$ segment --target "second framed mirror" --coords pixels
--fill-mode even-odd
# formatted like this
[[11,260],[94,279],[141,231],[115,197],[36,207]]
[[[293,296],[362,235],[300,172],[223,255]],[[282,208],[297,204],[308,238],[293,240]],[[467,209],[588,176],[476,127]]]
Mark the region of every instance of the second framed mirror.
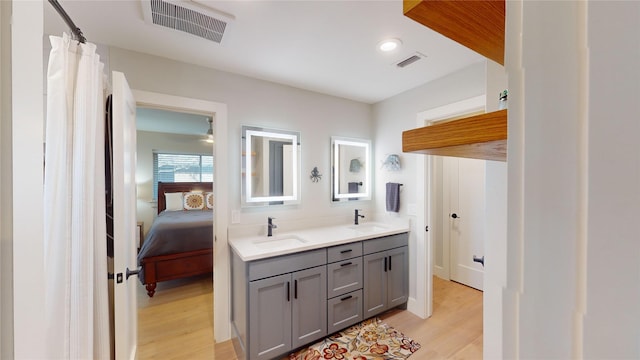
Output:
[[331,158],[333,174],[331,184],[332,201],[337,202],[343,201],[364,200],[371,200],[372,178],[371,153],[371,140],[340,137],[331,137]]

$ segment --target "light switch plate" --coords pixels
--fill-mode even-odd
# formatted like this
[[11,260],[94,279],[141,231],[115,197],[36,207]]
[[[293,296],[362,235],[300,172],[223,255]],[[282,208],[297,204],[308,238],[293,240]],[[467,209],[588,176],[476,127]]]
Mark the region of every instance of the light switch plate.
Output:
[[417,205],[414,203],[410,204],[408,204],[407,209],[407,215],[411,215],[415,216],[417,213]]
[[239,224],[240,222],[240,211],[238,210],[232,210],[231,215],[231,224]]

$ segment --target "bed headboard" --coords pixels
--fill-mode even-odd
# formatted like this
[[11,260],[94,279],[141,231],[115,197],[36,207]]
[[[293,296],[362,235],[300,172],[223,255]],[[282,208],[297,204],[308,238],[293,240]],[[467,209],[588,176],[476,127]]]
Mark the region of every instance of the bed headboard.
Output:
[[158,182],[158,187],[157,212],[158,214],[166,209],[166,205],[164,193],[184,192],[196,191],[205,192],[211,192],[213,183],[211,182]]

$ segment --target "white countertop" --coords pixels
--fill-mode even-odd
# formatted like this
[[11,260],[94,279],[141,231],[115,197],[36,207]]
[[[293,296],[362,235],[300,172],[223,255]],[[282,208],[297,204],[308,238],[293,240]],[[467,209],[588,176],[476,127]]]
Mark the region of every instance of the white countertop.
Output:
[[409,221],[405,219],[396,219],[388,222],[362,222],[358,225],[342,225],[319,227],[297,230],[289,232],[280,233],[275,229],[272,237],[263,236],[252,236],[229,239],[229,243],[235,253],[244,261],[250,261],[332,246],[363,240],[407,232],[409,231]]

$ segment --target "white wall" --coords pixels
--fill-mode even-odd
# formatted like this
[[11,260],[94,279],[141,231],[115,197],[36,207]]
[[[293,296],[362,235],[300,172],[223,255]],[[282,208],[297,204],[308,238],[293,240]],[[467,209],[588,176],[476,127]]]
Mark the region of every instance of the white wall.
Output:
[[605,2],[591,1],[588,7],[586,21],[589,31],[587,41],[588,55],[588,87],[582,87],[588,96],[588,107],[582,107],[582,115],[588,115],[587,130],[582,130],[580,134],[585,135],[587,164],[581,162],[587,188],[586,201],[579,203],[587,215],[581,224],[586,232],[586,243],[579,248],[577,256],[582,294],[578,309],[584,312],[584,331],[581,350],[586,358],[640,358],[640,237],[637,224],[640,217],[640,129],[640,32],[640,2]]
[[203,136],[176,134],[161,133],[144,131],[137,131],[137,164],[136,168],[137,196],[137,221],[143,221],[145,235],[151,225],[157,214],[156,202],[152,202],[153,198],[153,154],[154,150],[171,153],[212,154],[212,147],[209,143],[202,141]]
[[[573,319],[578,293],[577,273],[578,264],[576,255],[581,236],[578,222],[583,210],[580,206],[581,182],[580,112],[580,65],[585,62],[579,56],[581,50],[579,40],[579,9],[581,5],[577,2],[526,2],[522,3],[520,29],[510,29],[512,37],[507,40],[507,67],[510,95],[509,103],[508,192],[508,287],[517,297],[517,313],[509,313],[504,317],[515,320],[515,329],[505,332],[506,336],[515,337],[506,343],[515,344],[515,354],[505,353],[506,357],[516,356],[528,358],[575,358],[572,350],[576,335]],[[507,24],[516,19],[516,10],[508,9]],[[516,35],[521,32],[521,41]]]
[[43,110],[42,101],[43,93],[42,72],[43,2],[31,1],[2,1],[2,86],[2,115],[1,119],[2,153],[0,160],[1,184],[0,204],[3,210],[1,218],[2,275],[1,279],[2,313],[1,335],[2,339],[2,358],[46,358],[44,347],[33,345],[45,343],[44,306],[43,210],[41,205],[43,196]]
[[12,213],[11,209],[12,203],[11,160],[12,153],[11,144],[11,114],[9,105],[11,100],[10,61],[11,42],[10,37],[11,32],[10,22],[11,2],[3,0],[0,4],[0,358],[11,358],[13,353],[13,331],[12,266]]
[[[110,69],[125,73],[131,87],[135,89],[150,91],[219,102],[227,104],[229,117],[229,156],[230,210],[240,210],[240,125],[255,125],[290,130],[301,131],[301,186],[302,200],[299,205],[262,208],[242,209],[240,220],[242,224],[266,224],[266,216],[277,216],[279,229],[283,231],[287,223],[295,223],[295,219],[343,216],[346,222],[356,206],[367,209],[372,206],[372,202],[352,202],[347,205],[336,205],[330,203],[330,136],[340,136],[372,138],[370,105],[307,91],[233,74],[121,49],[110,48]],[[309,177],[311,171],[316,165],[323,176],[321,181],[313,183]]]
[[[390,182],[402,183],[399,216],[409,216],[412,220],[412,227],[415,222],[413,214],[408,211],[409,205],[416,206],[422,206],[420,202],[427,200],[418,198],[418,187],[425,184],[417,184],[416,161],[424,161],[424,154],[408,154],[402,153],[402,131],[409,130],[416,127],[416,115],[421,112],[458,101],[484,94],[485,90],[485,73],[484,62],[479,62],[459,71],[390,98],[378,103],[373,106],[373,112],[375,135],[373,139],[374,148],[375,182],[374,197],[377,210],[385,216],[393,217],[398,215],[385,212],[385,183]],[[415,298],[416,282],[416,263],[425,259],[417,259],[415,229],[412,228],[409,241],[410,249],[410,298]],[[388,154],[400,154],[402,169],[396,173],[382,169],[381,165]],[[430,229],[435,229],[431,224]]]
[[636,2],[525,2],[507,2],[507,70],[509,75],[508,234],[507,260],[508,272],[503,311],[508,326],[505,330],[505,357],[540,358],[640,358],[640,316],[640,243],[636,224],[640,214],[640,144],[637,140],[640,133],[639,73],[637,66],[640,61],[640,32],[636,31],[640,18],[640,4]]
[[[497,359],[504,358],[502,341],[503,337],[503,306],[502,295],[506,282],[507,215],[507,162],[487,161],[485,169],[485,204],[486,208],[485,217],[484,252],[486,261],[484,265],[483,312],[483,359]],[[490,60],[486,60],[486,112],[498,111],[499,99],[499,93],[506,89],[508,84],[505,68]]]

